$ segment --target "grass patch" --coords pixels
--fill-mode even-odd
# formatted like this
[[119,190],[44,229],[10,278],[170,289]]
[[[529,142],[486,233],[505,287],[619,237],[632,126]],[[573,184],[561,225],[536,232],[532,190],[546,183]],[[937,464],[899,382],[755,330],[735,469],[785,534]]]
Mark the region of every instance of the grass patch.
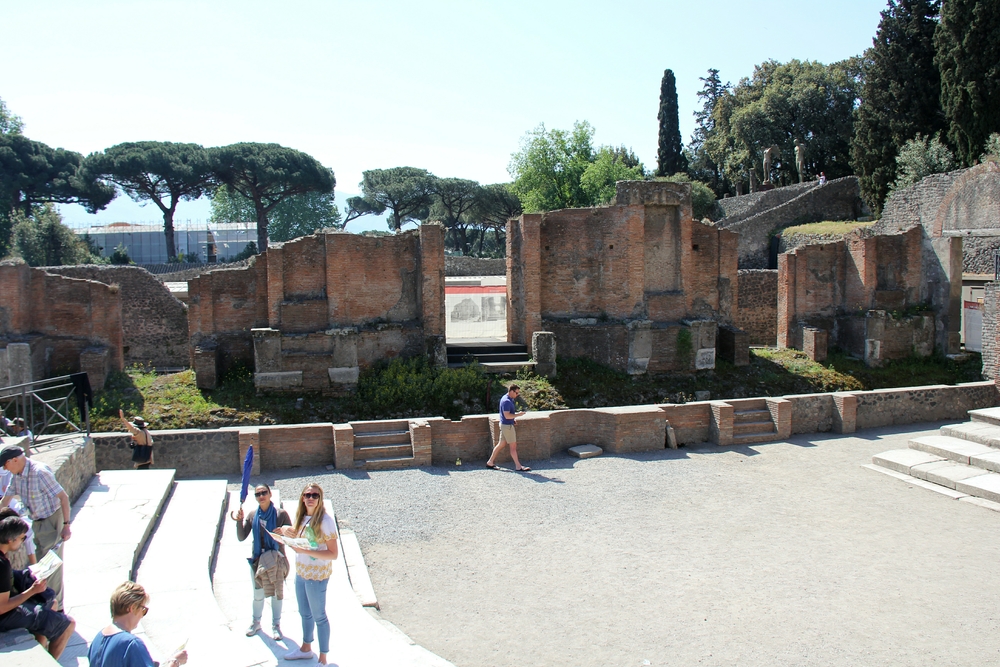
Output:
[[876,223],[873,221],[866,222],[852,221],[823,221],[805,224],[788,227],[781,231],[781,235],[785,238],[799,234],[835,235],[840,236],[844,235],[858,228],[869,227]]
[[967,382],[981,380],[981,357],[974,354],[962,363],[939,356],[898,360],[876,369],[835,350],[824,363],[814,362],[797,350],[752,349],[749,366],[738,368],[719,360],[716,370],[632,376],[585,359],[559,358],[557,378],[550,380],[522,370],[515,376],[488,376],[478,365],[455,369],[429,367],[424,359],[395,360],[373,366],[362,373],[356,395],[337,397],[305,392],[280,395],[257,396],[250,370],[239,366],[222,376],[218,390],[199,391],[192,371],[160,376],[137,367],[111,375],[104,390],[97,395],[91,422],[94,431],[120,431],[119,406],[130,416],[141,415],[156,429],[203,428],[243,425],[307,423],[436,416],[457,419],[464,415],[495,412],[506,387],[512,380],[521,387],[520,404],[531,410],[690,402],[696,391],[708,391],[714,400]]

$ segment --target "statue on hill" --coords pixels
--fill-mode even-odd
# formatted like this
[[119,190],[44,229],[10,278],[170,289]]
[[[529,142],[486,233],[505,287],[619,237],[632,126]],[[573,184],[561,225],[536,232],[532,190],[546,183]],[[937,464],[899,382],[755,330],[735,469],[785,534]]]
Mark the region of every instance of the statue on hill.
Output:
[[751,166],[749,173],[750,192],[753,193],[758,190],[758,181],[756,176],[755,169]]
[[806,146],[802,141],[797,139],[795,143],[795,151],[796,167],[799,179],[799,183],[803,183],[805,179],[805,171],[806,167],[805,156]]
[[764,183],[768,185],[771,181],[771,170],[772,162],[780,157],[780,150],[777,145],[773,145],[764,151],[763,158],[763,163]]

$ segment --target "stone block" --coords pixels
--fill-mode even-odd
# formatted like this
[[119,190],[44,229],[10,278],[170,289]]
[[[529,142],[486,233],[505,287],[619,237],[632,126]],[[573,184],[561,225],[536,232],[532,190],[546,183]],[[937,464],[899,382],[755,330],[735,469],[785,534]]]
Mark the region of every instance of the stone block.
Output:
[[832,394],[834,402],[834,410],[832,416],[832,430],[837,433],[853,433],[856,431],[858,399],[856,395],[848,392],[838,392]]
[[83,350],[80,355],[80,370],[87,373],[90,384],[93,391],[99,391],[103,389],[109,372],[109,365],[111,357],[109,348],[103,347],[91,347]]
[[628,332],[629,352],[627,366],[627,372],[632,375],[641,375],[647,372],[649,361],[652,354],[652,334],[650,330],[651,322],[645,320],[630,322],[627,327]]
[[532,357],[535,362],[535,372],[539,375],[549,378],[555,378],[557,369],[556,364],[556,341],[555,334],[551,332],[537,331],[532,333]]
[[583,459],[599,456],[603,453],[603,449],[595,445],[587,444],[583,445],[579,445],[568,448],[568,453],[572,456]]
[[813,327],[806,326],[802,328],[803,344],[803,352],[812,360],[818,362],[826,361],[828,348],[829,334],[827,331]]
[[750,364],[749,356],[750,334],[733,326],[726,325],[719,327],[717,353],[718,357],[736,366],[746,366]]
[[360,370],[358,366],[349,367],[327,368],[329,380],[331,386],[340,385],[356,386],[359,378]]
[[280,390],[284,390],[297,389],[302,387],[303,374],[302,371],[289,371],[285,372],[254,373],[254,386],[259,390],[263,389]]
[[936,455],[913,449],[898,449],[884,452],[873,456],[872,460],[874,464],[890,470],[909,475],[912,467],[929,463],[940,462],[944,459]]
[[338,424],[333,426],[334,450],[334,464],[337,469],[353,469],[354,465],[354,436],[353,427],[349,424]]
[[7,345],[8,367],[9,380],[11,385],[25,384],[33,381],[30,344],[26,343],[11,343]]
[[218,348],[213,344],[208,343],[196,346],[194,353],[194,368],[196,376],[196,383],[198,388],[211,390],[217,388],[218,368]]
[[678,449],[678,440],[674,428],[668,424],[666,426],[666,443],[668,448],[673,449]]
[[281,354],[281,331],[271,328],[255,328],[250,330],[253,338],[254,348],[255,369],[256,373],[273,373],[282,371]]
[[10,385],[9,376],[9,370],[8,355],[6,347],[0,349],[0,387],[5,387]]
[[715,368],[716,348],[702,348],[697,350],[695,357],[695,370],[709,370]]

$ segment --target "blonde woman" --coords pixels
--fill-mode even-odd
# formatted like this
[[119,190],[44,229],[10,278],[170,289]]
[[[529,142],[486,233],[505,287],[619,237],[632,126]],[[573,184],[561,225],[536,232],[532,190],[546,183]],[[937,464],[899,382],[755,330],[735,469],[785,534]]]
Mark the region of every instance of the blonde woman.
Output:
[[313,658],[312,645],[315,629],[319,645],[318,664],[327,664],[327,654],[329,650],[330,626],[325,609],[328,582],[333,570],[332,561],[337,559],[338,555],[336,524],[334,518],[324,512],[323,491],[317,484],[311,483],[305,486],[300,496],[294,525],[280,528],[282,535],[308,539],[313,548],[305,549],[289,546],[296,554],[295,564],[296,568],[295,589],[303,630],[303,644],[297,649],[285,655],[284,660],[303,660]]
[[90,667],[152,667],[159,664],[163,667],[178,667],[186,663],[188,658],[186,650],[180,649],[162,664],[153,661],[143,641],[132,633],[148,612],[149,597],[142,586],[132,581],[127,581],[117,587],[112,594],[110,601],[112,623],[97,634],[89,649],[88,656]]

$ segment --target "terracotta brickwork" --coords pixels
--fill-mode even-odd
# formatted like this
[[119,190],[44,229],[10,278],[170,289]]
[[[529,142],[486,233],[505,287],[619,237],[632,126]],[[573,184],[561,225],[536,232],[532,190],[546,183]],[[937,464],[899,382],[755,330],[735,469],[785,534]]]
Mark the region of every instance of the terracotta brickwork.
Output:
[[[100,370],[90,365],[87,370],[96,372],[93,383],[97,389],[103,387],[104,378],[97,375],[101,370],[106,372],[123,369],[122,297],[119,289],[96,281],[72,278],[51,274],[41,269],[29,267],[22,262],[2,262],[0,269],[0,345],[15,342],[25,342],[31,346],[32,379],[41,379],[81,370],[81,353],[93,350],[93,357],[103,359],[106,366]],[[107,353],[96,354],[101,349]]]
[[255,357],[253,330],[277,332],[277,343],[269,343],[266,373],[266,386],[325,390],[352,378],[356,381],[357,369],[380,359],[424,353],[427,338],[445,335],[443,228],[432,224],[392,237],[366,237],[344,233],[318,234],[271,246],[246,267],[211,271],[189,281],[189,325],[191,350],[214,346],[217,363],[222,369],[238,362],[253,367],[262,361]]
[[749,334],[750,344],[772,346],[777,344],[777,326],[778,274],[777,270],[759,269],[740,269],[738,273],[738,300],[732,323]]
[[875,364],[882,360],[907,356],[915,347],[920,355],[933,352],[935,323],[922,316],[899,320],[886,315],[885,311],[899,311],[925,304],[941,318],[946,317],[951,304],[941,305],[934,292],[938,287],[925,270],[925,257],[921,228],[914,227],[905,232],[889,235],[871,235],[860,232],[849,234],[844,240],[803,246],[779,255],[777,338],[779,347],[810,348],[815,355],[816,332],[810,332],[809,346],[803,341],[803,329],[812,327],[828,334],[828,343],[851,351]]
[[583,356],[631,372],[693,368],[693,358],[676,339],[690,319],[730,323],[737,298],[737,236],[692,220],[689,185],[657,182],[619,181],[615,201],[608,207],[557,210],[542,214],[526,214],[508,223],[508,334],[510,341],[529,345],[534,331],[555,331],[561,356]]

